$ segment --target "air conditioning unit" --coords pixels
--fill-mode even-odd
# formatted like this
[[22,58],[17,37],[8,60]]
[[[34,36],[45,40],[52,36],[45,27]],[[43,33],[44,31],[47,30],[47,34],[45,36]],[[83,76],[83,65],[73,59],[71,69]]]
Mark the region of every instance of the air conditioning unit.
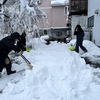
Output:
[[41,0],[36,1],[39,3],[37,4],[41,4]]

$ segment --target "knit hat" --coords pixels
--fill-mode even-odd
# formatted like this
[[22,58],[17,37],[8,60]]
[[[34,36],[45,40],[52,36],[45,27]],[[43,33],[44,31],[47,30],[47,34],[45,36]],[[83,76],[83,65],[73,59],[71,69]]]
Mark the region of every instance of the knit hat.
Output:
[[79,24],[75,27],[77,28],[81,28],[81,26]]
[[18,32],[15,32],[12,34],[11,35],[13,39],[18,39],[19,41],[21,37],[20,34]]

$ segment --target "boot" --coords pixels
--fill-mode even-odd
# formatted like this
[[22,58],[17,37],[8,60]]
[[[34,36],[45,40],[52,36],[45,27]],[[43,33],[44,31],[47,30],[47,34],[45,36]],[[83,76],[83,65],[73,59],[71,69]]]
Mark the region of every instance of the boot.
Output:
[[8,75],[13,74],[17,72],[14,70],[15,71],[9,71],[11,72],[6,74]]
[[15,71],[11,71],[11,64],[7,64],[6,67],[7,75],[13,74],[17,72],[14,70]]

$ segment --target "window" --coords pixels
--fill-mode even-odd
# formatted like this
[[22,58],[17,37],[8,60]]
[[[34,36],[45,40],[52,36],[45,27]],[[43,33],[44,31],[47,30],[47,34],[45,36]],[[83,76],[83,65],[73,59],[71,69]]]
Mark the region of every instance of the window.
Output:
[[88,18],[88,27],[93,27],[94,25],[94,15]]
[[69,8],[67,5],[64,10],[65,15],[68,14]]
[[72,0],[71,3],[72,1],[71,5],[71,9],[74,10],[87,10],[87,0]]
[[56,34],[56,36],[62,36],[62,31],[57,31]]
[[44,34],[47,34],[47,30],[44,30]]

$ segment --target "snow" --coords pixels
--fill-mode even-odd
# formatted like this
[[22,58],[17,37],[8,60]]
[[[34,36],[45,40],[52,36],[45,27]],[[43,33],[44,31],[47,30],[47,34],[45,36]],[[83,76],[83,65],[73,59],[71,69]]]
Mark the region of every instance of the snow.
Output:
[[0,0],[0,4],[4,3],[3,2],[3,0]]
[[60,5],[65,5],[70,1],[68,0],[51,0],[51,5],[57,5],[55,6]]
[[47,35],[43,35],[45,36],[41,36],[40,39],[43,43],[47,43],[46,40],[49,40],[49,36]]
[[[58,41],[51,42],[51,44],[47,45],[43,42],[42,43],[41,39],[36,38],[33,42],[34,42],[33,45],[35,49],[33,49],[29,52],[24,52],[23,55],[30,61],[33,68],[32,70],[28,70],[28,67],[25,62],[20,56],[16,59],[19,63],[19,65],[15,63],[13,63],[13,65],[12,69],[18,71],[25,69],[27,70],[20,72],[7,76],[5,72],[5,70],[3,70],[2,74],[2,78],[0,78],[0,89],[1,91],[0,96],[0,100],[99,100],[100,98],[100,72],[99,68],[95,69],[89,65],[85,63],[84,59],[80,56],[82,52],[82,50],[80,50],[80,54],[79,54],[74,51],[70,51],[69,49],[70,45],[75,43],[75,40],[73,40],[69,43],[68,44],[62,43],[56,42]],[[100,48],[99,48],[93,43],[87,40],[84,40],[84,46],[88,49],[88,53],[82,55],[90,55],[88,56],[96,55],[100,55]]]

